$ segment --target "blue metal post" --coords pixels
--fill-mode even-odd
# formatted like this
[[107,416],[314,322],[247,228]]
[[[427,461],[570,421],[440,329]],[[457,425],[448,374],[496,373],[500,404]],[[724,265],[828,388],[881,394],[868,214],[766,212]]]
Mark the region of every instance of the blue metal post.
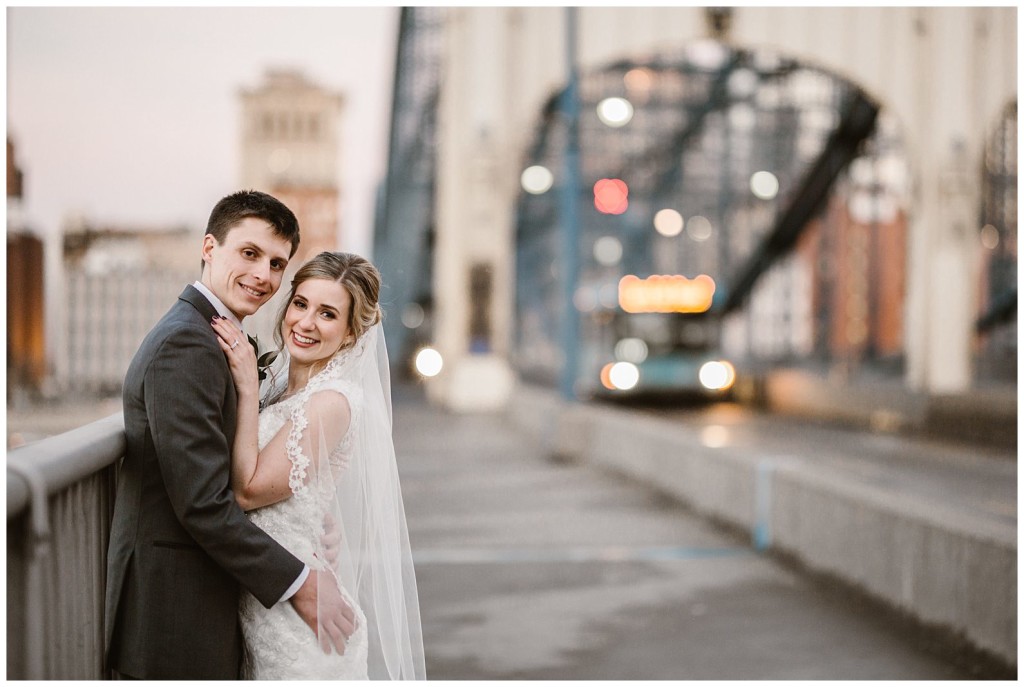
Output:
[[564,358],[561,383],[561,395],[566,400],[576,400],[575,384],[578,367],[579,318],[573,301],[578,280],[579,221],[578,206],[580,186],[579,137],[578,127],[579,109],[577,86],[578,82],[577,56],[577,7],[566,7],[566,51],[568,78],[561,105],[567,128],[567,140],[561,189],[562,259],[564,316],[562,334]]

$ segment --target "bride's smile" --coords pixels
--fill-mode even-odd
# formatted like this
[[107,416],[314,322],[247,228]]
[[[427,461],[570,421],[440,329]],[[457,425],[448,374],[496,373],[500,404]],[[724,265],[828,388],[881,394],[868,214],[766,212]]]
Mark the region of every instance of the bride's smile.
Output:
[[346,288],[338,281],[314,278],[300,284],[289,304],[282,323],[282,335],[290,354],[293,371],[318,365],[333,356],[351,336],[348,322],[352,299]]

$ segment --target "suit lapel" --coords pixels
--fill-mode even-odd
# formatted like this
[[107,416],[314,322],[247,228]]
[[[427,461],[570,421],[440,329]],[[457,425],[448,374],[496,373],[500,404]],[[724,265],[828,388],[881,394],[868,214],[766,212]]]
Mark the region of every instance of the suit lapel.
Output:
[[210,321],[217,315],[217,311],[211,302],[198,290],[193,285],[187,285],[178,299],[188,303],[194,307],[203,317],[206,321]]

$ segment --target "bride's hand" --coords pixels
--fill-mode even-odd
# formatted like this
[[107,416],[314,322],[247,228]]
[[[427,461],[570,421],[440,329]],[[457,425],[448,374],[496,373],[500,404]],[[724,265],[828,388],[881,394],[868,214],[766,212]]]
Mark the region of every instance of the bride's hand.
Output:
[[223,317],[215,316],[211,324],[218,336],[218,342],[225,354],[235,383],[236,389],[239,394],[247,393],[258,394],[259,385],[255,352],[244,334],[233,324]]

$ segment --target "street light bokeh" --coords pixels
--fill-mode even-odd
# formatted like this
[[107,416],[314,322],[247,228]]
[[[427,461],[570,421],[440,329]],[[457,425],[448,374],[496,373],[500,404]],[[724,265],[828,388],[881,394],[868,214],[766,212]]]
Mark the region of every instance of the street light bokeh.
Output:
[[554,180],[553,174],[546,167],[539,165],[535,165],[529,167],[523,171],[520,179],[522,187],[526,192],[536,195],[542,194],[548,191],[553,186]]
[[682,232],[684,225],[684,220],[681,214],[676,210],[669,208],[665,208],[656,213],[653,221],[656,231],[663,236],[668,237],[673,237],[678,235]]
[[597,113],[600,120],[606,125],[610,127],[616,128],[624,126],[632,119],[634,113],[634,109],[631,103],[626,99],[619,97],[610,97],[601,101],[597,107]]
[[691,239],[698,241],[704,241],[711,237],[713,230],[712,224],[706,217],[698,215],[690,218],[686,223],[686,230]]
[[443,367],[443,359],[441,355],[437,350],[430,347],[425,347],[418,352],[415,359],[415,366],[418,373],[424,377],[430,378],[438,375],[441,371]]
[[769,200],[775,198],[779,190],[779,182],[776,176],[770,172],[762,170],[754,173],[751,177],[750,186],[752,193],[757,197],[764,200]]

